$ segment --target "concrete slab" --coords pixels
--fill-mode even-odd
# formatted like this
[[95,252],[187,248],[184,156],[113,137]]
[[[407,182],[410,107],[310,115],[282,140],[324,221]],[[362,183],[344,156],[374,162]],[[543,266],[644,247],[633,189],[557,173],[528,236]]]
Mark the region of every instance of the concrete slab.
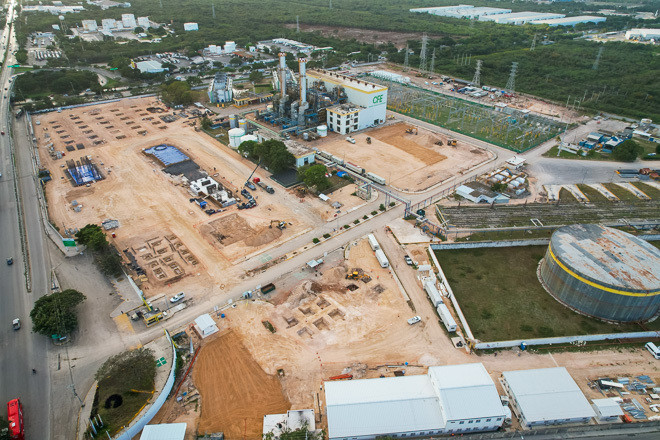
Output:
[[400,218],[398,218],[388,224],[394,235],[400,243],[404,244],[419,243],[430,243],[431,239],[430,237],[421,232],[421,230],[414,227],[411,223]]

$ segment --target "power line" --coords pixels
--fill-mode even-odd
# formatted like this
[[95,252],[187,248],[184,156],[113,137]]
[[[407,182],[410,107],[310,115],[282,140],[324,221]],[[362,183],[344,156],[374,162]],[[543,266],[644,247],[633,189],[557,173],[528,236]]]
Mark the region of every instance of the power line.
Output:
[[592,70],[598,70],[599,64],[604,48],[604,46],[600,46],[597,56],[594,63],[592,67]]

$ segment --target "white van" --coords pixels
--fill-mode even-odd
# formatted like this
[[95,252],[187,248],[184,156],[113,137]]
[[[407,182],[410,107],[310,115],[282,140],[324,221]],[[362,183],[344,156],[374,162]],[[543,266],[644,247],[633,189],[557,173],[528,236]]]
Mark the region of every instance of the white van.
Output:
[[660,350],[654,343],[650,342],[649,342],[645,344],[646,349],[653,355],[655,359],[660,359]]

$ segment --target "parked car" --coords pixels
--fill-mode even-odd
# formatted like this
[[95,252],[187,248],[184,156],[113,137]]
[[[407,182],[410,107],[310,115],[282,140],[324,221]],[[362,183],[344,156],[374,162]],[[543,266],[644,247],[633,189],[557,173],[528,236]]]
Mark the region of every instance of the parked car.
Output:
[[419,316],[415,316],[411,318],[407,320],[407,321],[409,325],[413,325],[419,322],[421,322],[421,317]]
[[8,258],[6,261],[7,265],[13,265],[13,258]]
[[250,183],[249,181],[245,183],[245,187],[246,186],[250,189],[254,191],[255,189],[256,191],[256,187],[251,181]]
[[13,330],[19,330],[21,327],[21,323],[19,318],[15,318],[12,322],[12,326]]
[[413,261],[412,260],[407,254],[406,256],[405,254],[404,259],[407,265],[411,266],[413,265]]
[[179,292],[179,293],[172,297],[170,300],[171,303],[175,303],[183,299],[185,296],[184,292]]

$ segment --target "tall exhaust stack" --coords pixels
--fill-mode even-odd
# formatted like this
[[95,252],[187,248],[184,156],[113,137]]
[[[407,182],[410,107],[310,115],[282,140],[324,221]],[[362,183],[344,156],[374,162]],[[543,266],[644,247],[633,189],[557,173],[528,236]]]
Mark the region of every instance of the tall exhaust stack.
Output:
[[299,88],[300,96],[298,114],[298,126],[303,126],[305,121],[304,120],[304,115],[305,111],[309,106],[306,95],[307,93],[306,65],[307,60],[304,58],[299,58]]
[[284,116],[285,103],[287,99],[286,90],[286,53],[279,53],[279,68],[278,68],[280,75],[280,86],[281,90],[280,107],[280,116]]

